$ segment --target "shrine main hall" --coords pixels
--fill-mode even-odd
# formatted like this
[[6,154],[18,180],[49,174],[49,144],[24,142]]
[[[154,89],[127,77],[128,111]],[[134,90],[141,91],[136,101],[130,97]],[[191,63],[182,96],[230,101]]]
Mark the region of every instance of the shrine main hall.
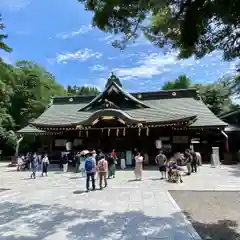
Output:
[[37,152],[47,153],[53,158],[59,155],[60,151],[66,151],[66,143],[71,143],[71,151],[76,152],[85,149],[100,149],[106,152],[115,149],[119,157],[125,157],[128,165],[132,165],[132,153],[135,148],[144,154],[146,160],[145,164],[154,162],[154,158],[158,152],[158,148],[162,148],[166,154],[171,154],[175,152],[182,152],[188,148],[193,148],[201,153],[204,161],[209,162],[211,157],[212,147],[219,147],[222,157],[228,150],[227,141],[227,137],[224,131],[227,124],[213,114],[203,102],[196,89],[192,89],[130,93],[123,89],[120,82],[113,81],[106,85],[104,90],[96,96],[80,96],[54,97],[48,108],[36,119],[30,122],[28,126],[18,131],[22,136],[32,134],[35,140],[38,144],[35,149]]

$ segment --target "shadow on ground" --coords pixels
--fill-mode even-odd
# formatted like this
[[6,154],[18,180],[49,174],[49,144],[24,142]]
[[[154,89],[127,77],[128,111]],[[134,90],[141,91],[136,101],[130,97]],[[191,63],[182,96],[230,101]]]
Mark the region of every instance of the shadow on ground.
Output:
[[240,234],[236,229],[238,226],[237,222],[235,221],[225,219],[213,223],[209,223],[207,224],[199,222],[193,219],[189,213],[185,212],[184,213],[185,215],[192,224],[195,229],[196,230],[203,240],[240,240]]
[[236,165],[231,165],[227,166],[229,167],[229,173],[234,176],[236,177],[240,177],[240,165],[238,164]]
[[109,239],[114,240],[118,239],[125,240],[130,240],[155,239],[167,237],[171,234],[171,239],[182,240],[188,240],[192,238],[186,236],[187,232],[184,225],[179,224],[181,216],[181,214],[177,213],[168,217],[151,217],[146,215],[140,211],[133,211],[117,213],[110,213],[99,210],[77,209],[60,205],[44,205],[38,204],[26,205],[10,202],[0,203],[0,238],[7,240],[22,239],[20,240],[39,239],[54,239],[58,238],[63,239],[79,239],[83,240],[88,239]]

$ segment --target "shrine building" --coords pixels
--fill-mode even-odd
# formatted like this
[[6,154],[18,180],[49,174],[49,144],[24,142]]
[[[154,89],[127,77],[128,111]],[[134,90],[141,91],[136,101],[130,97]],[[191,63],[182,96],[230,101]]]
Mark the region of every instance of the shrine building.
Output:
[[187,148],[193,148],[201,153],[205,162],[209,162],[211,157],[212,147],[219,147],[222,157],[228,150],[227,137],[223,129],[228,125],[213,114],[203,102],[200,97],[196,89],[144,92],[130,93],[123,89],[120,83],[113,81],[107,85],[103,91],[96,96],[80,96],[54,97],[51,105],[46,109],[44,113],[24,128],[17,132],[23,136],[33,134],[35,139],[41,139],[41,144],[36,151],[48,153],[53,158],[59,155],[60,152],[66,150],[66,143],[71,141],[72,151],[79,151],[85,149],[101,149],[104,151],[110,151],[114,148],[120,157],[127,157],[127,166],[132,164],[131,156],[133,149],[137,148],[140,151],[146,156],[146,163],[154,163],[154,158],[158,152],[158,148],[162,148],[167,153],[182,152]]

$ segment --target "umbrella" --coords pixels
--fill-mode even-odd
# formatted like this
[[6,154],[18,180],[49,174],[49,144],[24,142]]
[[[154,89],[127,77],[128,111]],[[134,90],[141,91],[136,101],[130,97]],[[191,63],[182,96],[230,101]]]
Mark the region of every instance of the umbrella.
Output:
[[88,150],[84,150],[80,152],[80,155],[85,155],[89,153],[89,151]]

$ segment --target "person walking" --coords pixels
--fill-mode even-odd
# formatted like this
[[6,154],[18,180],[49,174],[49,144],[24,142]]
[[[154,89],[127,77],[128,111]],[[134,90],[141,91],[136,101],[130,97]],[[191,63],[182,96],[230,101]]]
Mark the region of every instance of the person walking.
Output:
[[159,150],[159,154],[156,156],[155,161],[158,166],[159,170],[161,174],[161,180],[166,179],[166,168],[167,158],[165,154],[164,155],[162,150]]
[[135,176],[136,180],[140,180],[141,182],[142,178],[142,172],[143,166],[142,168],[143,162],[143,158],[139,152],[138,152],[135,157]]
[[47,154],[45,154],[42,160],[42,177],[44,174],[44,172],[46,177],[48,172],[48,167],[50,163],[48,158]]
[[38,158],[36,153],[34,153],[31,160],[30,164],[30,168],[32,173],[31,173],[30,177],[35,179],[36,177],[36,173],[38,166]]
[[95,190],[95,181],[96,167],[97,169],[95,158],[93,157],[93,153],[91,152],[90,151],[87,155],[87,157],[85,161],[86,180],[86,191],[89,191],[89,186],[90,180],[91,178],[92,185],[92,189]]
[[101,190],[102,188],[102,181],[104,180],[105,187],[107,187],[107,177],[108,167],[108,163],[105,158],[104,156],[101,156],[99,161],[98,162],[97,167],[99,175],[99,185]]

